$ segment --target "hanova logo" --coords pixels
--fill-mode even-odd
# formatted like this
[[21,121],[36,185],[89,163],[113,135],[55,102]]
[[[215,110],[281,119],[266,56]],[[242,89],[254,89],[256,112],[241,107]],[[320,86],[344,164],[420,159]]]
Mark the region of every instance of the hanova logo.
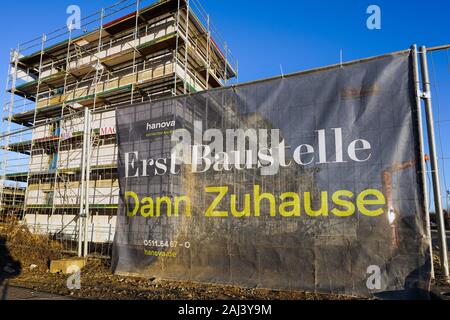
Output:
[[174,120],[170,120],[168,121],[163,121],[151,123],[146,122],[146,131],[152,131],[162,129],[174,129],[176,125],[176,121]]

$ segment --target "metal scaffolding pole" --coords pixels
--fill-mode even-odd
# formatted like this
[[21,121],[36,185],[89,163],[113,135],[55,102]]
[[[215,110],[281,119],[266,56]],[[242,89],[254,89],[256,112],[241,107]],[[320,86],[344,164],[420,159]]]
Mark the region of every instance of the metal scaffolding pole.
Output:
[[210,17],[208,13],[207,18],[207,58],[206,65],[207,63],[206,70],[206,90],[210,89],[209,88],[209,81],[211,65],[211,34]]
[[188,59],[189,39],[189,29],[190,9],[190,1],[188,0],[186,2],[186,21],[185,40],[185,44],[184,71],[184,86],[183,93],[186,94],[187,92],[188,70]]
[[87,159],[88,135],[89,108],[85,106],[84,111],[84,127],[83,144],[81,158],[81,177],[80,200],[80,204],[78,224],[79,228],[78,229],[78,255],[80,258],[83,254],[82,252],[83,244],[83,222],[85,219],[86,215],[84,203],[85,202],[86,180],[86,167]]
[[[64,100],[61,107],[61,119],[65,119],[64,118],[65,109],[66,105],[66,101],[67,85],[69,73],[70,65],[70,51],[72,43],[72,26],[69,30],[69,36],[67,48],[67,53],[64,70],[65,70],[64,79],[64,85],[63,94]],[[59,138],[58,140],[56,152],[56,162],[54,170],[55,170],[54,179],[53,193],[52,206],[52,211],[51,215],[54,215],[56,211],[56,203],[58,180],[58,176],[60,165],[61,160],[60,155],[62,141]],[[60,131],[61,129],[61,125],[63,121],[60,119],[59,123],[54,123],[59,125]],[[61,132],[60,132],[58,137],[61,137]]]
[[224,44],[225,48],[225,60],[224,77],[224,82],[226,86],[228,83],[227,74],[228,58],[228,48],[227,43]]
[[86,152],[83,158],[85,159],[84,163],[85,171],[85,193],[84,191],[85,199],[85,207],[84,228],[84,247],[83,256],[87,258],[88,252],[88,247],[89,237],[88,228],[90,215],[89,212],[89,199],[90,191],[89,193],[90,185],[90,173],[91,153],[92,149],[91,142],[91,114],[88,108],[86,108],[88,113],[84,116],[87,117],[86,132],[87,136],[85,140],[87,144],[85,150],[86,148]]
[[426,166],[425,157],[424,146],[423,129],[423,125],[421,101],[421,95],[419,73],[418,55],[417,50],[417,45],[411,46],[413,61],[413,71],[415,86],[416,101],[417,113],[417,122],[419,133],[418,138],[419,142],[420,154],[420,172],[422,180],[422,187],[424,200],[423,207],[425,215],[425,224],[430,251],[431,269],[431,276],[433,280],[435,277],[433,259],[433,254],[432,241],[430,220],[429,207],[429,202],[427,188]]
[[179,40],[180,34],[180,28],[179,30],[180,22],[180,0],[178,0],[177,10],[176,19],[176,42],[174,54],[174,67],[173,65],[174,73],[174,90],[173,95],[176,96],[177,94],[177,79],[178,59]]
[[[44,56],[45,48],[47,40],[47,35],[43,33],[41,40],[40,58],[39,62],[38,75],[38,81],[36,90],[35,101],[35,105],[33,119],[33,126],[36,126],[37,113],[38,109],[39,101],[39,95],[42,82],[42,77]],[[28,168],[31,167],[33,151],[34,147],[34,143],[31,144],[30,155],[28,164]],[[24,218],[27,214],[27,206],[29,193],[26,191],[24,210]],[[37,219],[38,214],[38,210],[35,210],[34,215],[34,224],[33,228],[34,232],[36,231]],[[28,189],[31,175],[29,170],[28,170],[26,185]],[[33,134],[31,138],[33,141]]]
[[427,126],[428,140],[430,152],[430,157],[432,173],[433,190],[435,207],[438,227],[438,237],[440,249],[440,257],[443,276],[446,281],[450,281],[449,272],[448,254],[444,221],[442,205],[441,199],[440,180],[438,162],[438,158],[436,148],[433,113],[432,108],[432,102],[430,81],[428,67],[427,54],[427,50],[425,46],[422,46],[420,50],[422,81],[422,97],[425,102],[425,107]]
[[132,105],[134,101],[134,97],[135,85],[138,81],[139,77],[138,70],[139,70],[137,66],[136,65],[137,54],[137,50],[139,35],[139,19],[140,13],[139,9],[140,5],[140,0],[136,0],[136,9],[135,28],[134,33],[133,54],[133,64],[134,84],[132,85],[131,92],[130,102]]
[[[13,114],[14,106],[14,96],[16,89],[17,80],[18,74],[18,63],[20,51],[20,46],[18,46],[17,50],[12,50],[10,53],[10,63],[8,68],[8,72],[6,84],[6,92],[11,89],[10,96],[5,98],[5,102],[4,111],[8,115],[7,120],[6,130],[1,133],[8,133],[8,135],[2,137],[2,139],[6,138],[4,145],[8,146],[10,142],[11,124],[11,119]],[[4,157],[2,165],[3,169],[2,170],[3,174],[1,183],[2,187],[6,180],[5,178],[7,173],[8,154],[6,150],[4,150]],[[8,88],[8,87],[10,83],[12,88]],[[2,125],[4,121],[3,119]]]

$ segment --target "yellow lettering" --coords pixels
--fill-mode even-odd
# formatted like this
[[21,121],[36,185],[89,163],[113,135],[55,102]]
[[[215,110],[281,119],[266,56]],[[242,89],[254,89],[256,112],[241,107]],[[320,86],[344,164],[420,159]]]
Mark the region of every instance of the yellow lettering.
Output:
[[152,198],[148,197],[144,198],[143,197],[141,204],[143,205],[141,209],[141,216],[144,217],[153,217],[154,211],[154,203]]
[[351,198],[354,196],[353,192],[346,190],[339,190],[332,194],[332,200],[336,205],[346,209],[347,210],[343,210],[336,208],[332,209],[331,212],[336,216],[341,217],[345,217],[352,216],[355,212],[355,205],[350,201],[342,199],[342,197]]
[[231,196],[231,211],[233,215],[234,216],[239,218],[242,217],[248,217],[251,215],[250,210],[251,203],[250,196],[249,194],[245,194],[244,197],[244,207],[242,211],[238,211],[237,208],[237,204],[236,195],[234,194],[232,195]]
[[[130,191],[125,193],[125,203],[127,211],[127,216],[130,217],[134,217],[138,211],[139,209],[139,199],[136,193]],[[129,205],[130,205],[129,198],[132,198],[134,201],[134,208],[131,212]]]
[[218,205],[222,199],[228,192],[228,188],[227,186],[223,186],[221,187],[206,187],[205,190],[206,193],[218,193],[217,197],[215,198],[207,210],[205,214],[206,217],[227,217],[229,212],[225,211],[215,211],[215,209]]
[[[357,205],[360,212],[365,215],[371,217],[375,217],[380,215],[384,213],[384,208],[379,208],[375,210],[370,210],[365,207],[368,205],[376,205],[385,206],[386,200],[383,194],[379,191],[375,189],[368,189],[360,193],[357,198]],[[376,199],[367,199],[368,196],[372,196]]]
[[304,203],[305,211],[309,216],[313,217],[317,217],[322,215],[324,216],[328,216],[328,192],[322,190],[321,195],[321,205],[320,209],[314,211],[311,207],[311,193],[309,192],[305,192],[304,195]]
[[187,217],[191,217],[191,209],[190,198],[186,196],[182,196],[180,197],[176,197],[175,200],[174,216],[179,216],[179,210],[180,204],[181,202],[185,202],[185,209],[186,215]]
[[[292,200],[281,203],[279,210],[280,214],[285,217],[300,216],[301,212],[299,195],[297,193],[291,192],[286,192],[288,193],[283,193],[279,198],[283,201],[289,198],[293,199]],[[293,208],[290,210],[286,210],[291,207]]]
[[255,216],[259,217],[261,213],[261,208],[260,208],[262,199],[263,200],[267,200],[269,201],[270,211],[270,216],[274,217],[275,215],[276,217],[276,212],[275,197],[270,193],[264,193],[260,195],[260,186],[255,184],[254,189],[254,198]]
[[170,217],[172,214],[172,209],[171,211],[172,205],[172,203],[170,198],[168,197],[158,197],[156,200],[156,216],[159,217],[160,217],[161,213],[161,207],[164,202],[166,205],[166,212],[168,217]]

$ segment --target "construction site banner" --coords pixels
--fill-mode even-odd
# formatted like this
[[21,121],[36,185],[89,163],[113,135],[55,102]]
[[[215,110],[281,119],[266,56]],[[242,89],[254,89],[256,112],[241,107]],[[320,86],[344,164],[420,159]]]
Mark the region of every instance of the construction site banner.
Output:
[[116,274],[121,274],[266,288],[338,293],[368,296],[398,293],[414,294],[428,287],[430,279],[429,244],[426,232],[415,95],[411,55],[405,52],[297,74],[120,108],[116,112],[119,155],[120,201],[113,256],[113,269]]

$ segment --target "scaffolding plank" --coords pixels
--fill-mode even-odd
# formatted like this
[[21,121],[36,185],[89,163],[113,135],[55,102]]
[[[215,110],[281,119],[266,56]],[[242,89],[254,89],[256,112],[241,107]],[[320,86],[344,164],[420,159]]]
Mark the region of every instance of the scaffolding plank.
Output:
[[29,140],[27,141],[19,142],[10,144],[5,146],[0,146],[0,149],[4,150],[9,151],[30,155],[31,145],[31,140]]
[[[161,0],[161,1],[142,9],[139,14],[142,18],[146,21],[153,19],[166,13],[175,12],[178,8],[178,0]],[[186,1],[184,0],[180,0],[180,8],[182,8],[186,6]]]
[[[147,42],[136,47],[136,48],[140,53],[141,55],[146,56],[175,46],[177,38],[176,31],[165,36]],[[179,38],[179,41],[182,41],[182,38]]]

